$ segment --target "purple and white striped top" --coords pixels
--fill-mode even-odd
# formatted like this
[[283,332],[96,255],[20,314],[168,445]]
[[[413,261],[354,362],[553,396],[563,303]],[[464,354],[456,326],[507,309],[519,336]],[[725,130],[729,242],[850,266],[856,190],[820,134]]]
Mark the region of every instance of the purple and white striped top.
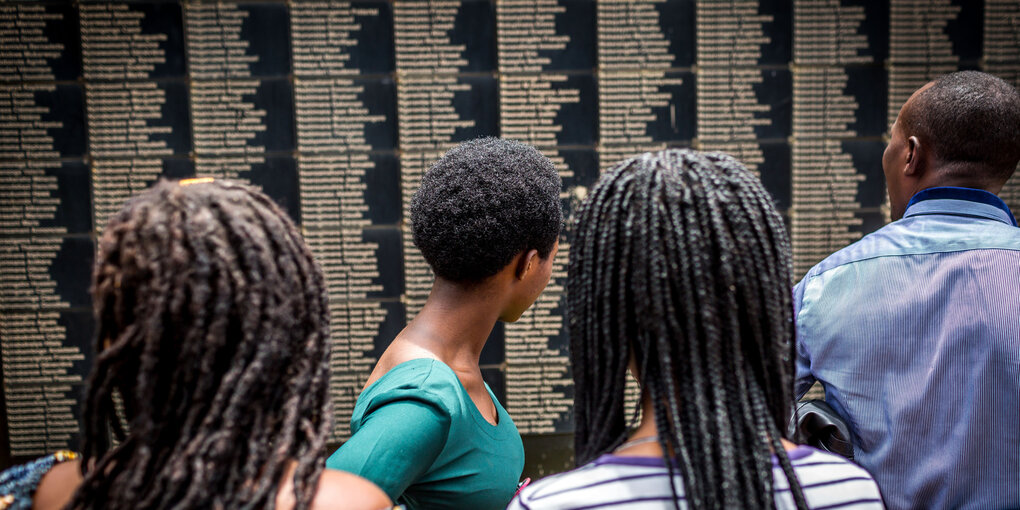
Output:
[[[509,505],[508,510],[552,510],[613,509],[654,510],[673,508],[671,488],[663,459],[644,457],[625,457],[606,454],[590,463],[571,471],[547,477],[526,487]],[[842,509],[865,510],[884,508],[877,485],[868,473],[846,459],[805,446],[800,446],[788,453],[808,504],[811,509]],[[787,480],[774,457],[773,470],[776,505],[777,509],[791,509],[795,507]],[[681,508],[686,508],[682,483],[678,473],[676,479]]]

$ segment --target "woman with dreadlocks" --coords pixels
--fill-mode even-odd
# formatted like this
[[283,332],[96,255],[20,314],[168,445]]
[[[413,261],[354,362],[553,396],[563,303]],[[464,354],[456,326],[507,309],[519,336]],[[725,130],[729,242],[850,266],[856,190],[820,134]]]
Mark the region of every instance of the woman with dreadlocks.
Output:
[[480,354],[497,321],[515,322],[548,284],[562,226],[561,181],[551,161],[529,145],[496,138],[484,138],[463,143],[447,152],[425,175],[410,204],[410,218],[414,242],[436,275],[424,307],[384,351],[358,399],[351,420],[352,437],[327,460],[327,467],[358,473],[379,485],[391,498],[413,509],[504,509],[515,492],[524,462],[523,444],[514,423],[483,380],[479,365]]
[[380,509],[391,503],[377,487],[351,474],[324,471],[324,447],[330,429],[328,309],[322,273],[290,219],[267,196],[245,185],[207,179],[176,182],[163,182],[133,198],[110,220],[99,241],[99,254],[93,276],[93,303],[97,326],[95,340],[98,353],[84,402],[81,458],[56,465],[45,474],[30,469],[28,476],[40,484],[30,505],[21,497],[20,508],[123,509],[343,508]]
[[[758,180],[730,156],[669,149],[623,161],[607,172],[583,203],[577,215],[569,260],[567,294],[571,360],[575,383],[575,451],[579,469],[532,483],[510,506],[515,509],[622,508],[882,508],[877,486],[867,473],[842,458],[788,442],[783,436],[793,404],[794,333],[791,301],[790,246],[782,219]],[[633,374],[641,387],[641,410],[636,428],[628,429],[624,402],[627,373]]]

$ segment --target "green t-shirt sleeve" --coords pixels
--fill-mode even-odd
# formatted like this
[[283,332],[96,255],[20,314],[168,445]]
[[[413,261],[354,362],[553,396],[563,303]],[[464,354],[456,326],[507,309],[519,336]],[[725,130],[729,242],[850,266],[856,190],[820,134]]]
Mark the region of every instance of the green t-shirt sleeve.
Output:
[[374,409],[364,417],[360,427],[354,435],[326,460],[326,467],[349,472],[359,475],[375,483],[395,501],[431,467],[446,443],[451,421],[449,412],[437,401],[431,401],[427,393],[417,397],[390,401]]

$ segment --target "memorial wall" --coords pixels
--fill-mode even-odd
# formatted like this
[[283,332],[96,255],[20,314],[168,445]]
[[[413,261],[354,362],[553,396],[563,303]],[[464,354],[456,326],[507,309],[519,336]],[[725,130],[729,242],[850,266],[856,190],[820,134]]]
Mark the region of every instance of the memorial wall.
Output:
[[[469,0],[391,1],[272,0],[244,1],[67,1],[0,2],[0,355],[3,386],[0,405],[0,466],[79,444],[80,394],[92,359],[89,279],[97,235],[125,198],[164,177],[210,176],[248,181],[262,188],[297,221],[327,275],[333,332],[332,395],[335,405],[334,444],[346,439],[352,405],[378,354],[423,305],[432,275],[410,239],[406,204],[427,167],[452,145],[479,136],[506,136],[533,144],[553,160],[563,179],[562,201],[569,215],[604,169],[629,155],[672,146],[731,152],[759,175],[791,226],[796,278],[824,256],[884,224],[888,217],[881,161],[889,125],[911,92],[940,73],[981,68],[1020,85],[1020,3],[1015,0]],[[572,390],[563,320],[565,264],[571,247],[567,227],[547,291],[519,322],[497,326],[481,357],[483,375],[525,436],[531,473],[561,469],[569,463]],[[1014,211],[1020,210],[1020,178],[1015,178],[1002,194]]]

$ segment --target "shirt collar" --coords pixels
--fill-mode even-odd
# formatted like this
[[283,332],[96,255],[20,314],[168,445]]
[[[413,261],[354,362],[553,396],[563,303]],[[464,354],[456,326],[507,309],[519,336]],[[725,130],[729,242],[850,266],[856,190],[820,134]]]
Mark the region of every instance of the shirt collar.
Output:
[[987,191],[978,189],[946,186],[929,188],[916,193],[910,200],[905,211],[904,218],[922,215],[943,214],[981,217],[1017,226],[1017,222],[1008,206],[996,195]]

